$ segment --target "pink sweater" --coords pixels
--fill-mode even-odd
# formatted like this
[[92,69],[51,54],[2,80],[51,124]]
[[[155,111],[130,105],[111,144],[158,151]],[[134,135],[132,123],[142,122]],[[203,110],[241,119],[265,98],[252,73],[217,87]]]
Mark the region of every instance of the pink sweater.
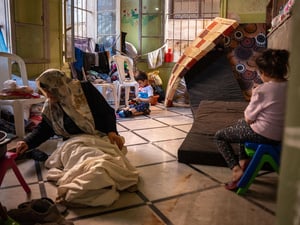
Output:
[[245,110],[244,114],[249,120],[254,121],[251,125],[251,128],[257,133],[263,136],[274,140],[281,141],[283,136],[284,123],[285,109],[286,96],[287,82],[274,82],[270,81],[262,84],[253,90],[253,93],[249,104]]

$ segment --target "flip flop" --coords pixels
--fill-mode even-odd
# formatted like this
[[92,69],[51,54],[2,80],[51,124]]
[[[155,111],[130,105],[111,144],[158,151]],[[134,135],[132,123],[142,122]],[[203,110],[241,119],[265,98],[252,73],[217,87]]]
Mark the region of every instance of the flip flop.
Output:
[[61,214],[65,214],[67,211],[67,207],[63,205],[58,203],[59,204],[55,203],[52,199],[45,197],[43,197],[39,199],[34,199],[30,201],[19,204],[18,206],[19,210],[21,208],[31,207],[31,205],[35,203],[37,201],[47,201],[51,204],[55,204],[57,208],[60,213]]

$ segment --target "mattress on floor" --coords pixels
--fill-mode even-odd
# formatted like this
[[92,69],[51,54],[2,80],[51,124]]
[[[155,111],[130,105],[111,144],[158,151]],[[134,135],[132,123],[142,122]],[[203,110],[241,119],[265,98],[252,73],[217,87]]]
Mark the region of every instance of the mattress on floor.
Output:
[[[202,100],[199,105],[197,110],[194,113],[194,122],[191,129],[180,147],[178,151],[178,161],[184,163],[188,163],[208,165],[221,166],[227,166],[223,158],[218,151],[214,142],[214,135],[216,131],[232,124],[238,120],[238,119],[243,118],[243,113],[248,103],[244,101],[237,101],[233,102],[229,101],[218,101]],[[239,146],[236,145],[233,147],[237,148]]]

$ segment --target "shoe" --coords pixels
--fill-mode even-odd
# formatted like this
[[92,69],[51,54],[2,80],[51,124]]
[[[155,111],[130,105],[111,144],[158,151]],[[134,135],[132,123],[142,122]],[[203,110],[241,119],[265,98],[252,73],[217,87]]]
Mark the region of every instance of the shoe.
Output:
[[[44,197],[40,199],[39,200],[47,201],[51,204],[55,204],[57,208],[60,213],[61,214],[65,214],[67,211],[67,207],[61,204],[53,203],[55,202],[51,199],[46,197]],[[25,208],[31,206],[29,205],[34,203],[34,201],[38,201],[36,200],[30,200],[32,201],[25,202],[18,205],[18,208]]]
[[238,185],[237,187],[239,180],[235,180],[237,181],[231,181],[225,184],[225,188],[228,190],[232,191],[236,191],[238,189]]
[[132,116],[132,112],[128,110],[123,110],[119,112],[118,115],[122,118],[127,118]]
[[73,225],[73,222],[71,221],[66,220],[60,213],[57,208],[55,204],[54,204],[46,198],[42,198],[40,199],[36,199],[31,201],[24,204],[20,204],[21,207],[17,209],[12,209],[7,212],[8,216],[15,220],[21,224],[24,225],[41,224],[45,224],[47,223],[63,225],[63,224],[68,225]]
[[119,117],[124,118],[126,117],[124,111],[125,110],[122,110],[118,112]]

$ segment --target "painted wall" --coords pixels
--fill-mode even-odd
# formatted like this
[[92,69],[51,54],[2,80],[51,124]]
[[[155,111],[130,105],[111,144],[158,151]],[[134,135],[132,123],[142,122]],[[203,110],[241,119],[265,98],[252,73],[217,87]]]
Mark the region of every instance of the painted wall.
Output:
[[28,29],[28,27],[23,28],[19,26],[15,28],[16,44],[16,53],[23,58],[25,58],[28,76],[31,79],[35,78],[45,70],[49,68],[62,68],[62,42],[61,44],[62,36],[62,19],[61,14],[62,5],[61,0],[55,0],[47,1],[46,13],[42,12],[42,0],[30,0],[28,1],[14,0],[15,9],[14,12],[14,20],[17,22],[27,23],[25,22],[42,25],[41,18],[48,15],[47,23],[48,29],[47,35],[48,53],[48,60],[43,62],[38,62],[38,63],[30,61],[30,56],[36,58],[40,57],[44,54],[43,35],[40,28],[36,28]]
[[167,88],[168,81],[175,63],[171,62],[172,63],[165,63],[160,67],[156,69],[149,69],[148,66],[147,62],[139,62],[137,65],[137,69],[140,70],[147,72],[158,70],[159,71],[159,75],[162,80],[163,84],[163,89],[166,90]]
[[264,23],[266,20],[266,7],[269,2],[269,0],[249,0],[245,1],[237,0],[223,0],[225,6],[227,2],[227,8],[225,9],[227,17],[228,18],[235,19],[240,23]]
[[[133,0],[121,0],[121,31],[126,32],[126,40],[134,45],[138,50],[139,46],[139,38],[138,40],[139,32],[139,1]],[[163,82],[163,88],[166,88],[171,71],[175,63],[165,63],[160,67],[156,69],[149,69],[148,67],[146,54],[151,51],[158,49],[161,45],[161,41],[156,38],[143,38],[143,46],[142,48],[144,52],[141,53],[142,57],[138,60],[137,68],[146,72],[154,71],[155,70],[159,70],[159,74]],[[158,36],[162,34],[160,29],[162,21],[160,17],[154,16],[150,14],[143,17],[142,22],[143,35],[149,35]],[[159,6],[161,0],[149,0],[143,2],[143,9],[144,13],[148,13],[155,12],[155,6]]]
[[[292,18],[292,28],[289,32],[291,35],[291,39],[286,41],[291,41],[290,46],[291,55],[290,56],[290,78],[289,82],[286,120],[285,127],[284,142],[282,151],[278,193],[276,218],[277,218],[276,225],[300,225],[300,171],[299,167],[300,155],[300,119],[299,115],[300,107],[299,103],[300,101],[300,80],[299,76],[300,72],[300,66],[299,62],[300,54],[300,45],[299,38],[300,32],[299,28],[300,18],[300,13],[293,13]],[[295,1],[295,5],[293,11],[299,12],[300,8],[300,1]]]
[[161,47],[163,41],[155,37],[163,36],[161,27],[163,26],[163,18],[157,14],[162,11],[155,11],[161,9],[160,5],[162,0],[153,0],[143,1],[142,10],[144,14],[141,19],[141,24],[139,21],[139,1],[133,0],[121,0],[121,31],[126,32],[126,41],[131,43],[140,51],[139,34],[139,26],[142,26],[142,36],[149,36],[147,37],[142,37],[142,54],[145,54],[154,50]]
[[138,34],[138,29],[139,25],[138,21],[139,17],[138,13],[139,9],[139,1],[133,0],[122,0],[121,3],[121,31],[125,32],[127,33],[126,37],[126,41],[132,43],[137,49],[139,45]]

